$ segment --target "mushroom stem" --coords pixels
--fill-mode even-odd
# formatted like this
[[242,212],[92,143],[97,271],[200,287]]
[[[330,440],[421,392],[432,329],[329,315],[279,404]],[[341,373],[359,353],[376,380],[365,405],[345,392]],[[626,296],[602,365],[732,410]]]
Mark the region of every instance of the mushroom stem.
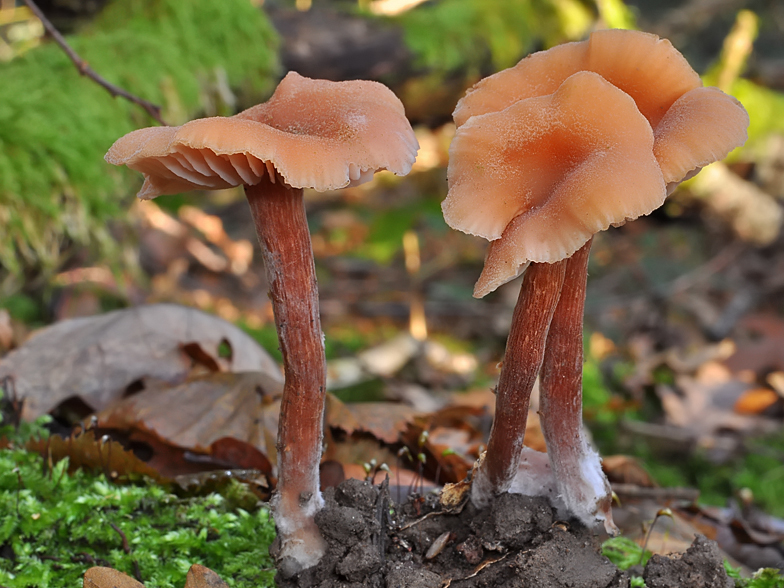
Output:
[[547,335],[565,275],[566,259],[552,264],[544,263],[532,263],[526,271],[512,320],[512,324],[497,388],[496,410],[485,457],[479,466],[472,484],[472,501],[479,507],[487,506],[495,495],[508,491],[518,471],[522,454],[530,396],[544,357]]
[[279,178],[274,184],[266,175],[258,184],[244,187],[262,249],[284,368],[285,378],[278,431],[277,450],[279,482],[272,505],[281,545],[279,561],[281,571],[289,570],[291,574],[316,564],[324,553],[325,544],[315,523],[314,515],[324,504],[320,491],[318,469],[322,451],[323,420],[326,386],[326,365],[318,302],[318,294],[310,235],[306,219],[302,189],[291,188]]
[[613,522],[611,510],[612,496],[610,487],[601,468],[601,461],[597,453],[591,449],[585,437],[582,420],[583,326],[583,319],[587,277],[587,266],[592,239],[568,259],[563,286],[550,326],[540,378],[540,416],[542,428],[559,494],[567,509],[585,524],[602,521],[608,533],[616,535],[617,529]]

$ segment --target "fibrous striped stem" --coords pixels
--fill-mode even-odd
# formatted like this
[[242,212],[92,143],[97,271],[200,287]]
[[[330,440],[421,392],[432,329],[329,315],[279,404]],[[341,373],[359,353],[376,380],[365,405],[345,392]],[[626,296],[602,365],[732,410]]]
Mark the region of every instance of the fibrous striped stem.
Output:
[[611,533],[617,530],[613,524],[611,510],[611,490],[602,470],[599,456],[589,445],[584,434],[582,419],[583,327],[583,319],[587,277],[587,265],[591,244],[590,240],[567,261],[566,273],[557,306],[551,320],[540,378],[540,418],[551,466],[558,488],[558,494],[568,510],[584,523],[603,522],[607,531]]
[[485,457],[479,466],[472,483],[472,501],[479,507],[486,506],[494,496],[508,490],[518,470],[522,453],[530,395],[542,364],[548,331],[564,278],[567,261],[563,260],[552,264],[544,263],[532,263],[526,271],[521,289],[514,312],[501,372],[496,390],[496,410]]
[[288,569],[292,573],[316,564],[324,552],[325,544],[315,524],[314,515],[324,505],[319,488],[318,469],[322,450],[323,418],[326,387],[326,366],[318,303],[318,294],[310,235],[306,219],[302,189],[291,188],[279,179],[273,184],[266,175],[258,184],[245,188],[262,250],[285,373],[277,442],[278,486],[272,505],[281,544],[281,571]]

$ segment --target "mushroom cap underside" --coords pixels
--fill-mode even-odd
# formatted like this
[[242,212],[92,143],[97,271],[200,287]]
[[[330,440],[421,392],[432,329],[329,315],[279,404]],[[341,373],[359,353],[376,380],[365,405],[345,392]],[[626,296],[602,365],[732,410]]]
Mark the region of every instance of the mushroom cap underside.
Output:
[[402,176],[408,173],[416,157],[418,144],[398,98],[382,84],[365,81],[335,82],[308,79],[292,72],[286,76],[270,100],[231,117],[217,117],[194,120],[179,127],[154,127],[137,130],[119,139],[106,154],[106,161],[116,165],[125,165],[144,174],[145,183],[138,197],[148,198],[196,189],[219,189],[239,185],[255,185],[266,175],[273,177],[276,173],[289,185],[296,188],[310,187],[321,191],[340,188],[370,179],[374,172],[385,169]]

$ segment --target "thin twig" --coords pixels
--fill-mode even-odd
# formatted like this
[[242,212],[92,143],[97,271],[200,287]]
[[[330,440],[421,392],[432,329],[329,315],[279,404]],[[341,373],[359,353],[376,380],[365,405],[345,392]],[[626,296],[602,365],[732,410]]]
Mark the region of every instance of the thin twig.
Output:
[[109,523],[111,528],[119,535],[122,541],[122,546],[123,550],[127,555],[131,552],[128,540],[125,534],[118,526],[113,523]]
[[135,578],[138,582],[143,583],[143,580],[139,564],[137,560],[133,560],[134,574]]
[[447,514],[452,514],[446,511],[432,511],[421,516],[417,519],[406,524],[398,529],[401,531],[406,530],[416,525],[417,525],[425,520],[433,517],[440,516]]
[[[13,376],[5,376],[0,383],[0,389],[3,393],[3,397],[6,401],[2,404],[7,404],[8,408],[11,412],[10,417],[10,423],[17,431],[21,423],[21,416],[24,405],[24,398],[19,399],[16,390],[15,381]],[[0,411],[3,409],[0,406]]]
[[138,97],[109,82],[93,70],[86,61],[81,58],[67,42],[61,34],[47,18],[33,0],[23,0],[28,7],[42,23],[46,31],[62,49],[74,64],[81,75],[86,76],[104,88],[114,97],[121,97],[140,106],[153,118],[162,125],[168,126],[161,116],[161,107],[148,101]]
[[656,488],[643,487],[633,484],[612,483],[612,488],[617,494],[626,498],[645,498],[663,501],[672,500],[696,501],[699,497],[700,491],[695,488],[682,487]]
[[654,527],[661,516],[666,516],[674,520],[673,512],[668,508],[664,508],[657,511],[656,515],[651,524],[646,534],[645,539],[643,543],[639,560],[638,565],[642,565],[649,540],[651,536]]
[[11,471],[17,474],[18,482],[16,494],[16,509],[17,519],[20,515],[19,509],[20,495],[20,490],[24,485],[20,471],[19,467],[16,467]]
[[508,553],[495,559],[487,560],[479,564],[475,570],[469,575],[462,578],[450,578],[441,584],[441,588],[449,588],[453,580],[456,581],[463,581],[477,576],[481,571],[490,566],[502,561],[507,558],[509,554]]

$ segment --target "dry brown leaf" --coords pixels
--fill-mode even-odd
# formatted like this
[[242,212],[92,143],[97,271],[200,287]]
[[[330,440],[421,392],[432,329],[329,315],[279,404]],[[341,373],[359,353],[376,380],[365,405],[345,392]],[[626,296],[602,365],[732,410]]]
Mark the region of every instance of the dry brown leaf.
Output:
[[96,438],[91,430],[64,439],[56,434],[44,439],[38,439],[30,440],[26,445],[26,449],[39,453],[51,465],[65,458],[69,458],[69,470],[74,471],[80,468],[86,468],[96,470],[102,470],[109,479],[117,480],[145,476],[149,477],[159,482],[165,482],[161,475],[146,463],[124,448],[119,442],[109,439]]
[[525,446],[540,452],[546,452],[547,450],[539,416],[535,411],[529,410],[527,418],[527,423],[524,440]]
[[466,392],[458,392],[449,394],[449,405],[462,405],[475,407],[484,409],[491,419],[494,413],[496,397],[492,388],[488,387],[473,389]]
[[273,489],[273,480],[257,470],[229,469],[223,469],[175,476],[174,481],[175,486],[189,495],[203,495],[211,493],[225,493],[225,489],[234,482],[238,482],[244,485],[261,502],[266,502],[270,500]]
[[[325,421],[327,426],[337,428],[345,432],[349,435],[362,428],[361,422],[356,414],[354,409],[354,405],[344,403],[331,393],[327,392],[325,404]],[[366,403],[370,405],[375,403]]]
[[[217,470],[254,470],[263,475],[267,487],[271,484],[272,465],[265,452],[276,431],[264,431],[264,385],[277,386],[260,373],[231,374],[210,374],[173,388],[150,389],[121,401],[97,417],[97,426],[83,434],[64,439],[56,436],[32,442],[30,448],[55,461],[68,456],[73,469],[81,466],[103,470],[107,477],[122,478],[135,474],[146,475],[163,482],[171,482],[175,477]],[[145,457],[143,462],[124,446]]]
[[712,361],[701,366],[693,376],[683,375],[676,375],[674,388],[665,384],[657,384],[656,390],[667,418],[667,424],[676,426],[704,447],[723,453],[733,450],[739,438],[727,435],[728,431],[762,433],[775,429],[779,425],[774,421],[753,414],[740,414],[733,409],[746,392],[755,387],[732,373],[725,364]]
[[[374,472],[373,479],[373,483],[377,485],[383,482],[388,476],[391,485],[408,487],[414,485],[420,481],[420,477],[414,472],[408,469],[395,467],[393,464],[388,464],[390,468],[389,472],[382,470]],[[363,466],[356,464],[342,464],[343,467],[344,479],[351,478],[362,480],[368,479],[368,475]]]
[[[386,402],[345,404],[331,397],[328,401],[327,423],[334,429],[343,431],[351,437],[346,443],[328,443],[326,458],[339,461],[344,464],[367,461],[373,458],[386,462],[390,468],[398,464],[415,470],[420,467],[417,457],[419,453],[425,454],[424,475],[437,483],[454,482],[465,477],[484,439],[477,425],[488,415],[484,408],[467,405],[446,407],[432,413],[424,414],[406,405]],[[411,457],[390,459],[381,445],[389,446],[403,443],[408,447]],[[423,431],[428,431],[428,438],[420,445],[420,437]],[[371,442],[361,434],[368,434],[377,441]],[[349,450],[345,446],[349,443],[353,446]]]
[[736,339],[737,350],[724,363],[734,373],[750,371],[759,377],[773,370],[784,370],[784,321],[776,315],[767,313],[760,313],[747,316],[742,319],[739,326],[743,336]]
[[[174,481],[184,489],[194,492],[200,488],[199,479],[206,483],[220,482],[225,478],[235,477],[241,481],[250,481],[258,476],[261,495],[267,491],[263,488],[271,489],[274,481],[271,477],[272,469],[269,459],[261,452],[251,445],[239,440],[227,438],[219,439],[201,453],[168,444],[155,435],[137,430],[125,435],[116,431],[110,431],[111,435],[116,435],[136,451],[145,456],[145,464],[154,470],[167,482]],[[208,474],[218,472],[211,481],[209,475],[199,478],[198,474]],[[101,433],[109,430],[102,428]],[[247,472],[240,476],[239,472]]]
[[[255,341],[238,328],[229,323],[195,309],[169,304],[156,304],[112,312],[100,316],[62,321],[38,332],[23,346],[9,354],[0,364],[0,379],[9,376],[14,378],[19,397],[25,400],[22,418],[30,420],[48,412],[69,397],[77,396],[95,410],[101,410],[125,394],[129,386],[149,379],[180,383],[190,373],[194,360],[182,349],[189,344],[195,344],[212,358],[223,371],[260,371],[275,379],[282,380],[278,366]],[[228,348],[228,357],[218,351],[222,345]]]
[[[633,530],[628,534],[624,531],[624,535],[640,543],[647,540],[646,549],[655,554],[665,555],[685,552],[693,541],[697,533],[703,534],[710,539],[716,539],[715,530],[708,526],[702,525],[696,520],[683,517],[679,511],[673,508],[673,517],[661,516],[655,519],[655,514],[651,511],[647,519],[643,521],[637,532]],[[655,520],[655,525],[651,528],[650,524]]]
[[91,567],[85,573],[83,583],[83,588],[144,588],[144,585],[131,577],[115,569],[106,567]]
[[440,503],[447,510],[454,510],[466,502],[470,495],[471,484],[469,480],[464,479],[455,483],[451,483],[445,484],[439,498]]
[[0,353],[11,348],[14,340],[14,334],[10,315],[8,311],[4,309],[0,309]]
[[734,407],[734,411],[740,414],[752,415],[761,414],[779,402],[781,398],[777,392],[768,388],[753,388],[742,393],[735,403]]
[[175,386],[169,387],[157,385],[124,399],[97,414],[99,428],[147,432],[174,446],[201,453],[211,452],[215,458],[219,448],[214,445],[220,440],[224,451],[231,450],[224,438],[232,438],[247,443],[266,455],[274,451],[274,445],[268,446],[269,439],[275,439],[275,431],[265,431],[262,415],[264,408],[280,390],[280,382],[261,372],[215,373],[197,377]]
[[206,567],[194,563],[189,570],[186,577],[186,582],[184,588],[228,588],[228,585],[213,571]]
[[748,513],[734,507],[724,508],[692,504],[687,507],[674,509],[674,514],[683,518],[708,537],[717,541],[721,549],[728,555],[728,559],[732,565],[742,564],[753,570],[768,567],[779,567],[782,556],[782,533],[758,528],[747,517]]
[[610,481],[614,483],[631,484],[639,487],[650,488],[657,487],[656,483],[650,475],[636,458],[626,455],[611,455],[602,458],[602,468]]
[[396,453],[386,445],[369,435],[357,433],[340,440],[326,437],[326,448],[322,458],[324,462],[337,462],[341,464],[364,464],[375,460],[378,465],[385,463],[388,467],[393,468],[398,464],[404,467],[417,467],[407,458],[397,457]]
[[354,416],[351,420],[334,420],[328,417],[328,422],[330,426],[339,428],[349,433],[356,431],[361,431],[369,433],[384,443],[393,444],[400,441],[400,436],[419,413],[409,406],[401,404],[385,402],[367,402],[363,403],[344,404],[344,409]]
[[[145,463],[132,452],[125,449],[117,440],[95,437],[96,431],[91,430],[66,439],[54,435],[44,440],[32,440],[26,444],[26,448],[43,456],[49,467],[67,457],[69,461],[69,471],[85,468],[102,471],[108,479],[119,482],[135,479],[144,476],[163,484],[174,484],[189,494],[219,491],[233,480],[243,483],[262,501],[269,500],[274,484],[268,460],[254,448],[236,440],[229,440],[231,447],[230,456],[202,456],[207,459],[198,459],[184,450],[167,445],[150,436],[130,440],[138,448],[143,442],[152,449],[152,458]],[[215,454],[215,448],[228,441],[224,439],[216,442],[211,448]],[[8,444],[6,439],[0,438],[0,449]],[[258,453],[249,460],[247,450]],[[237,454],[240,446],[244,446],[242,457]]]
[[[145,455],[146,463],[163,477],[169,479],[205,472],[232,470],[255,470],[267,476],[271,475],[272,469],[269,459],[261,452],[251,445],[235,439],[225,438],[218,440],[201,453],[168,444],[156,436],[140,431],[134,431],[126,438],[130,445]],[[226,451],[226,444],[230,444],[230,450]]]

